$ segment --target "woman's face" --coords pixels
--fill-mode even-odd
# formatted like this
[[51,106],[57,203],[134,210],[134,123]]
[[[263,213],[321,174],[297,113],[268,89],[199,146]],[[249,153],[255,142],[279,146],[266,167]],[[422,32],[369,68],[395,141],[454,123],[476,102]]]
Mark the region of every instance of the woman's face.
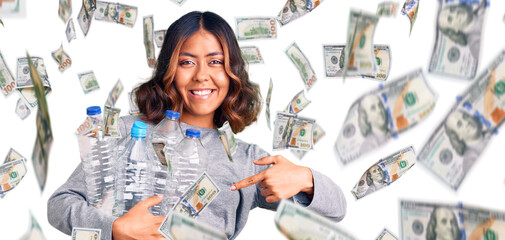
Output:
[[199,117],[205,116],[213,118],[215,110],[221,105],[227,95],[230,82],[229,77],[225,71],[224,62],[224,54],[220,43],[214,35],[205,30],[199,30],[185,41],[182,46],[178,58],[178,65],[176,70],[174,83],[184,102],[184,107],[183,114]]
[[371,175],[371,177],[373,181],[379,183],[383,181],[383,176],[382,172],[379,168],[381,167],[377,166],[373,166],[369,171]]
[[450,7],[444,8],[441,12],[439,16],[438,22],[440,27],[443,28],[450,28],[456,31],[464,30],[467,26],[471,17],[466,9],[462,7],[456,7],[458,6],[454,7]]
[[449,116],[447,120],[447,127],[453,130],[459,137],[461,139],[465,141],[471,140],[479,138],[481,131],[480,127],[477,125],[480,125],[480,122],[469,114],[465,112],[456,111]]

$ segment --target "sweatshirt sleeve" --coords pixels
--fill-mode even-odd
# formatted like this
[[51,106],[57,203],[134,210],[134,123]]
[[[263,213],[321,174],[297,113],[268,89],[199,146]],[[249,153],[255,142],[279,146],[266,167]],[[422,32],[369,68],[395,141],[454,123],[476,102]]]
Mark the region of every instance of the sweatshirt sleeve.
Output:
[[[298,204],[313,210],[335,221],[340,221],[344,218],[346,211],[346,201],[342,191],[330,178],[321,173],[310,168],[313,178],[314,194],[311,200],[306,193],[301,192],[290,198],[295,204]],[[271,210],[276,210],[280,202],[268,203],[265,197],[260,194],[262,189],[256,186],[257,190],[256,195],[257,206]],[[259,159],[270,155],[269,153],[256,146],[255,147],[253,156],[254,160]],[[271,166],[256,166],[256,174],[266,169]]]

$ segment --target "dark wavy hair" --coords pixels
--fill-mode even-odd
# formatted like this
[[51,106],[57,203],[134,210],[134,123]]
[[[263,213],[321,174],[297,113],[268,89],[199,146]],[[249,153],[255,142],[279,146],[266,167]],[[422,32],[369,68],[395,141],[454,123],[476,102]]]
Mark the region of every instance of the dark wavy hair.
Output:
[[184,101],[174,85],[175,72],[178,66],[178,56],[183,43],[196,32],[203,29],[214,35],[220,43],[223,49],[225,58],[224,63],[225,70],[230,80],[230,86],[226,97],[214,115],[214,124],[219,127],[227,120],[235,134],[239,132],[256,120],[261,108],[261,98],[258,85],[249,81],[247,66],[233,31],[229,24],[220,16],[212,12],[205,12],[193,11],[183,16],[169,26],[157,61],[156,68],[151,79],[135,88],[136,99],[139,109],[145,120],[157,123],[163,119],[166,110],[182,112]]

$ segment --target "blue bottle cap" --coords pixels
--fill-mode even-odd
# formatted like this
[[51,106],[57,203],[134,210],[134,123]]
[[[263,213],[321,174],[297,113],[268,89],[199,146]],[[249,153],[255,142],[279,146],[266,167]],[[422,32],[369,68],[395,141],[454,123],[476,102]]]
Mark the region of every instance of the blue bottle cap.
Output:
[[86,109],[87,113],[87,115],[91,115],[89,116],[101,114],[101,108],[98,106],[92,106],[90,107],[89,107]]
[[186,136],[190,137],[194,137],[199,138],[200,136],[200,131],[192,129],[187,129],[186,132]]
[[175,111],[167,110],[166,109],[165,115],[166,117],[171,118],[179,119],[180,113]]
[[131,132],[131,136],[134,137],[146,137],[147,125],[144,123],[140,121],[135,121],[132,127]]

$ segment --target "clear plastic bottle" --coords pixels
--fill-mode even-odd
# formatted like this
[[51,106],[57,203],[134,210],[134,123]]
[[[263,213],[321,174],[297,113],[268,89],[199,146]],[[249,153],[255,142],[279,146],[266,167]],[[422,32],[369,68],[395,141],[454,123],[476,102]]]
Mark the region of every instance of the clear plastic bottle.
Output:
[[81,162],[85,158],[90,150],[91,146],[91,138],[96,137],[97,132],[100,131],[103,124],[103,119],[101,109],[99,106],[91,106],[86,109],[87,116],[85,120],[79,127],[76,132],[78,139],[80,154]]
[[172,175],[172,171],[171,160],[175,147],[184,137],[183,133],[178,121],[180,115],[178,112],[167,110],[165,113],[165,118],[155,126],[151,135],[151,141],[157,156],[160,161],[155,166],[155,177],[154,194],[158,195],[162,194],[166,196],[160,204],[156,205],[152,208],[152,213],[155,215],[163,216],[167,215],[170,208],[168,194],[171,192],[175,191],[175,184],[171,183]]
[[154,151],[151,144],[146,138],[147,125],[137,120],[131,130],[131,138],[126,144],[124,149],[119,155],[116,165],[116,178],[114,191],[115,201],[114,211],[113,212],[115,217],[120,217],[141,201],[153,196],[154,166],[155,161],[158,161],[154,155]]
[[192,129],[186,129],[186,137],[176,146],[172,166],[174,170],[173,177],[176,187],[176,191],[170,192],[169,195],[169,201],[170,207],[174,205],[182,194],[190,187],[207,168],[208,160],[208,155],[199,138],[200,136],[200,131]]
[[107,200],[112,198],[114,182],[114,158],[113,147],[108,139],[104,139],[102,131],[98,131],[96,137],[88,137],[90,141],[90,149],[83,162],[83,170],[85,174],[85,185],[88,205],[93,206],[101,210],[108,215],[112,214],[112,202]]

